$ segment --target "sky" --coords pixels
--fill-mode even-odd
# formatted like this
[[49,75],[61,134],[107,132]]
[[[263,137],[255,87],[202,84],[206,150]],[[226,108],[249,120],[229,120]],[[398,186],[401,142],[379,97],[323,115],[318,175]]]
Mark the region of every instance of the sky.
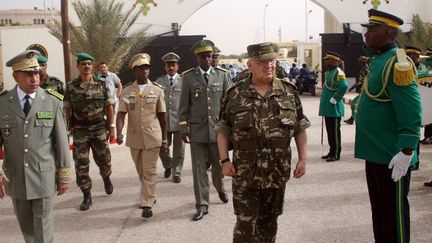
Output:
[[[214,0],[198,10],[198,11],[182,24],[180,34],[187,35],[204,34],[211,40],[222,50],[222,54],[238,54],[245,53],[247,45],[264,41],[264,28],[265,30],[265,41],[271,41],[275,42],[280,41],[291,41],[295,40],[304,41],[306,38],[306,15],[308,16],[308,36],[312,36],[312,41],[319,42],[319,34],[324,32],[324,12],[322,8],[308,0],[307,6],[310,13],[306,14],[305,7],[305,0]],[[35,7],[43,9],[44,2],[47,8],[53,6],[57,9],[60,9],[60,0],[1,0],[0,9],[27,9]],[[265,19],[265,28],[263,27]]]

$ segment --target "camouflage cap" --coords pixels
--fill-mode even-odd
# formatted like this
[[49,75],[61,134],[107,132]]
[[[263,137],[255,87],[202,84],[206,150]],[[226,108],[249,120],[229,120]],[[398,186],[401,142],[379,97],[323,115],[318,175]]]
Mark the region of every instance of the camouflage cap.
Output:
[[151,59],[149,54],[145,53],[139,53],[132,57],[129,63],[129,68],[133,69],[135,67],[139,66],[146,65],[150,66],[150,59]]
[[177,54],[173,52],[170,52],[162,56],[162,60],[166,63],[171,62],[178,62],[180,59],[179,55],[177,55]]
[[368,23],[361,24],[361,26],[366,27],[370,27],[378,25],[383,25],[392,27],[397,28],[401,25],[403,25],[404,21],[400,18],[396,16],[379,10],[374,9],[370,9],[369,8],[368,13],[369,18]]
[[214,44],[212,41],[208,40],[201,40],[197,42],[191,47],[191,49],[195,55],[203,52],[212,52],[213,50]]
[[274,50],[274,45],[270,42],[266,42],[264,43],[255,44],[247,46],[248,57],[252,59],[265,60],[277,59],[278,55]]
[[78,53],[74,55],[77,57],[77,62],[83,61],[84,60],[88,60],[95,61],[95,59],[90,55],[86,53]]
[[12,67],[13,72],[14,71],[38,71],[41,69],[37,60],[41,53],[35,50],[26,50],[9,60],[6,64],[7,67]]

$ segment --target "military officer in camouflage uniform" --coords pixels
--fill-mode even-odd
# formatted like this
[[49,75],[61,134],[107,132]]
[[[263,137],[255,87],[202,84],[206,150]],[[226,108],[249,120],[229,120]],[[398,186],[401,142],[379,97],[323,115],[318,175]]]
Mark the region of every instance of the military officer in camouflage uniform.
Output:
[[64,95],[64,86],[62,81],[55,77],[47,74],[47,63],[48,59],[44,56],[40,55],[37,60],[41,68],[40,75],[40,87],[44,89],[49,89],[54,90],[59,93],[63,95]]
[[4,147],[4,159],[0,174],[0,198],[4,197],[6,193],[11,197],[15,211],[25,242],[29,243],[38,242],[53,242],[53,214],[54,196],[57,190],[57,195],[61,195],[67,190],[72,179],[72,171],[66,127],[64,119],[62,95],[52,90],[44,90],[39,87],[39,67],[36,56],[40,53],[31,49],[18,55],[5,64],[13,69],[13,76],[17,84],[12,90],[2,92],[0,96],[0,147]]
[[[249,57],[247,65],[252,75],[238,82],[228,90],[222,104],[220,118],[217,127],[217,138],[222,167],[224,175],[233,177],[232,184],[234,212],[237,217],[237,222],[234,228],[233,242],[239,243],[252,242],[275,242],[277,230],[277,217],[282,214],[285,190],[286,184],[290,176],[291,168],[291,156],[290,141],[293,136],[296,142],[299,160],[294,171],[294,177],[299,178],[305,174],[307,137],[305,129],[311,124],[303,113],[302,105],[294,85],[286,80],[281,80],[275,77],[276,59],[277,55],[271,42],[249,45],[247,49]],[[228,150],[229,141],[232,141],[234,147],[232,163],[229,157]]]
[[320,98],[319,115],[324,117],[326,127],[328,143],[330,147],[330,150],[328,154],[321,157],[321,158],[326,160],[326,162],[332,162],[340,159],[341,149],[341,142],[340,123],[341,119],[344,115],[344,106],[342,99],[347,90],[347,83],[344,71],[339,68],[339,65],[342,61],[341,56],[334,52],[328,51],[324,58],[325,64],[328,69],[325,74],[325,80],[323,84],[322,96]]
[[93,75],[92,70],[94,58],[85,53],[77,53],[77,68],[81,75],[76,79],[69,82],[66,87],[64,105],[67,122],[73,136],[73,158],[75,162],[76,179],[77,183],[84,195],[84,199],[80,206],[80,210],[84,211],[89,209],[92,204],[91,190],[92,182],[89,173],[89,167],[90,163],[89,156],[90,147],[95,161],[99,168],[100,174],[103,178],[105,190],[107,194],[112,194],[113,190],[113,186],[109,177],[111,174],[111,156],[107,141],[107,128],[109,125],[108,135],[111,142],[115,137],[115,127],[113,109],[113,100],[109,94],[109,90],[105,85],[104,81]]
[[180,183],[185,153],[185,145],[181,138],[179,129],[178,118],[178,110],[180,95],[182,84],[182,76],[177,73],[179,66],[178,62],[180,58],[175,52],[170,52],[161,57],[165,64],[165,70],[167,74],[157,79],[156,83],[163,87],[165,96],[168,124],[168,145],[173,147],[171,157],[169,152],[161,152],[160,157],[165,169],[164,177],[167,178],[172,174],[174,183]]
[[218,119],[220,104],[225,92],[232,84],[228,71],[218,68],[211,67],[212,52],[214,45],[210,40],[202,40],[193,45],[192,50],[196,56],[197,60],[198,66],[187,71],[183,75],[183,80],[179,108],[179,118],[180,130],[183,141],[191,144],[192,169],[194,184],[194,191],[196,203],[196,212],[193,217],[194,221],[200,220],[208,213],[209,199],[209,182],[205,163],[209,162],[212,166],[212,180],[222,202],[227,203],[228,197],[223,184],[221,166],[218,161],[219,161],[215,132],[214,127]]
[[372,212],[373,231],[376,242],[410,242],[410,217],[408,197],[410,182],[410,166],[416,162],[416,149],[419,143],[422,112],[421,107],[421,101],[415,75],[415,65],[407,56],[404,50],[397,47],[396,39],[399,31],[399,26],[403,24],[403,20],[396,16],[374,9],[369,9],[369,22],[361,25],[367,29],[364,35],[366,45],[365,52],[371,58],[369,77],[365,82],[359,102],[356,119],[355,158],[366,160],[365,170]]
[[213,49],[212,57],[211,66],[215,68],[221,68],[220,65],[220,55],[221,51],[218,47],[214,46]]

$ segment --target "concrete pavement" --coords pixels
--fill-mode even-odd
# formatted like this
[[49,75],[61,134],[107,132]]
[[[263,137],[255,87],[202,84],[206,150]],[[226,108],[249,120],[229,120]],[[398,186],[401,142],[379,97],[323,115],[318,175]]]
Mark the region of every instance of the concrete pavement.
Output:
[[[93,181],[93,206],[86,212],[79,211],[82,195],[76,184],[72,184],[70,189],[66,194],[56,198],[55,209],[55,242],[114,242],[122,243],[145,242],[160,243],[171,242],[200,242],[212,243],[231,242],[235,218],[233,213],[230,177],[224,179],[231,201],[227,204],[221,203],[214,188],[211,189],[209,214],[200,221],[194,222],[190,219],[195,211],[189,146],[186,150],[186,157],[181,184],[174,184],[171,179],[164,179],[161,162],[158,168],[158,200],[153,210],[154,216],[149,219],[140,218],[141,211],[138,207],[139,181],[127,147],[111,145],[112,156],[114,193],[109,196],[104,193],[103,184],[96,165],[92,162],[91,167],[91,174]],[[312,123],[312,127],[307,130],[309,141],[308,150],[309,156],[306,175],[300,179],[292,179],[288,182],[285,199],[284,213],[279,219],[278,242],[373,242],[370,207],[365,179],[364,162],[353,158],[355,126],[342,124],[342,153],[340,162],[327,163],[320,159],[321,153],[320,143],[321,117],[318,118],[319,92],[316,97],[302,95],[304,110]],[[423,187],[423,182],[432,179],[432,144],[421,147],[421,161],[420,170],[412,173],[412,179],[410,195],[411,217],[411,242],[429,242],[432,238],[432,188]],[[10,198],[0,200],[0,242],[23,242]],[[293,166],[296,162],[296,150],[293,144]],[[349,106],[346,106],[346,120],[350,114]],[[324,136],[324,154],[328,150]]]

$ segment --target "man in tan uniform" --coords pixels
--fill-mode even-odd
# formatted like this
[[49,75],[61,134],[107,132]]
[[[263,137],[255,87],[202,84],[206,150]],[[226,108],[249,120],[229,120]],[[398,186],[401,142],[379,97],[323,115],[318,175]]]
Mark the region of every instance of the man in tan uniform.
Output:
[[62,95],[52,90],[44,90],[39,87],[39,72],[40,68],[36,58],[40,53],[31,49],[15,57],[5,64],[13,69],[13,76],[17,84],[11,91],[3,91],[0,95],[0,147],[4,147],[4,162],[0,171],[0,198],[4,197],[6,193],[11,197],[15,211],[25,242],[53,242],[53,214],[54,196],[57,190],[57,195],[63,194],[68,188],[72,176],[71,161],[63,110]]
[[145,53],[140,53],[131,58],[129,66],[133,71],[137,81],[124,88],[120,98],[119,109],[116,120],[117,136],[117,142],[119,145],[123,143],[123,136],[122,131],[126,114],[128,114],[127,139],[126,144],[130,149],[132,157],[135,163],[137,172],[141,181],[140,206],[143,210],[141,216],[145,218],[150,218],[153,214],[151,209],[156,200],[156,195],[155,191],[156,183],[156,170],[158,158],[160,150],[164,152],[168,151],[166,110],[164,98],[164,93],[161,87],[152,83],[148,78],[150,71],[150,56]]

